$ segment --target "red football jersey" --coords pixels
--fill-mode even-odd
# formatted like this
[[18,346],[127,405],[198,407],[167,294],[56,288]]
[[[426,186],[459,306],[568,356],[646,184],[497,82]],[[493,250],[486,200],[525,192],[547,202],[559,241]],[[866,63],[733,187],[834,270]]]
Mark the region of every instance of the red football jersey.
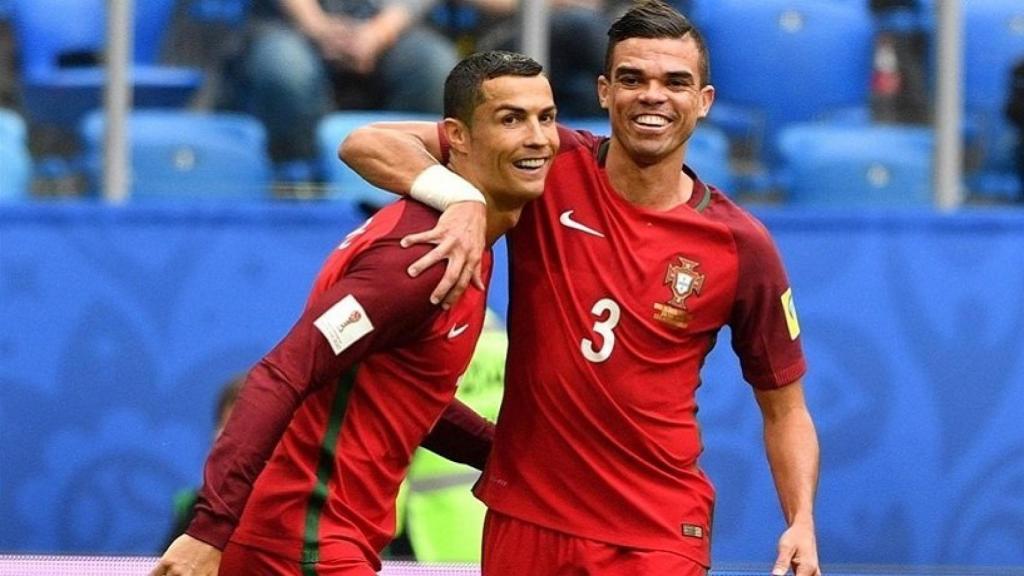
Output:
[[695,396],[703,363],[721,327],[729,325],[746,380],[760,389],[783,386],[799,379],[806,371],[788,282],[776,248],[763,226],[721,193],[695,179],[691,201],[662,213],[635,207],[612,190],[603,166],[604,142],[589,134],[560,129],[561,146],[540,199],[529,204],[508,237],[511,262],[507,381],[492,453],[476,492],[493,510],[576,536],[632,547],[672,551],[708,566],[714,489],[697,464],[702,449]]
[[[395,526],[395,498],[414,451],[454,397],[458,377],[466,370],[484,321],[485,293],[472,287],[449,312],[429,303],[429,295],[443,274],[443,266],[435,266],[414,280],[404,270],[431,246],[403,249],[398,245],[402,236],[434,227],[438,213],[417,203],[402,200],[381,210],[340,244],[321,270],[302,318],[278,346],[256,365],[246,381],[228,424],[209,456],[195,518],[187,533],[222,548],[227,538],[302,562],[362,556],[379,570],[379,552],[391,539]],[[489,251],[484,258],[485,279],[490,276],[491,259]]]

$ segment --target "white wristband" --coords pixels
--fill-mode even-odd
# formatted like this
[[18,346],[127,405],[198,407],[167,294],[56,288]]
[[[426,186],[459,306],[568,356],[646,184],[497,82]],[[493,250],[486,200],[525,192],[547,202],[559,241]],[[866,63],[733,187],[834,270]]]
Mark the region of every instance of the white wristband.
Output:
[[440,165],[436,164],[426,169],[417,176],[413,182],[410,191],[411,197],[431,207],[443,212],[452,204],[465,201],[472,201],[486,204],[485,197],[478,189],[460,176]]

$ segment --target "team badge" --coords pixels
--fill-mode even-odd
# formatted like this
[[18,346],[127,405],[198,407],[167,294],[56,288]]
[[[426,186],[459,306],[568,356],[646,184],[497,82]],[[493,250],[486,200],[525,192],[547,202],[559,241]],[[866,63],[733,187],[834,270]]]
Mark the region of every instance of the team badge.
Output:
[[654,307],[656,311],[655,319],[679,328],[686,328],[692,318],[692,314],[687,309],[686,302],[689,297],[700,294],[706,275],[697,271],[698,263],[678,255],[678,263],[669,264],[664,283],[670,287],[673,296],[665,303],[655,303]]

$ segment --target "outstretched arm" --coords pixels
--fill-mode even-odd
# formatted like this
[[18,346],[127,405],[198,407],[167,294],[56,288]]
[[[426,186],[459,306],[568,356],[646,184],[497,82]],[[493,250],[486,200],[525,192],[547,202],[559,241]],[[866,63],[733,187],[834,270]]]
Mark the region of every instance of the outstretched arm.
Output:
[[448,260],[444,276],[431,295],[431,303],[440,303],[446,309],[455,303],[471,282],[484,289],[480,274],[480,264],[485,246],[486,212],[482,195],[465,180],[442,167],[439,162],[443,155],[437,124],[420,122],[374,123],[353,131],[339,146],[338,157],[371,184],[400,195],[408,195],[444,213],[433,229],[405,237],[402,243],[405,247],[420,243],[436,244],[435,248],[409,267],[408,273],[414,277],[441,260]]
[[791,567],[795,576],[820,576],[813,513],[813,507],[819,472],[819,447],[815,428],[804,398],[802,379],[778,389],[763,390],[756,388],[755,395],[764,419],[764,439],[767,456],[788,527],[780,537],[778,555],[772,571],[773,576],[782,576]]

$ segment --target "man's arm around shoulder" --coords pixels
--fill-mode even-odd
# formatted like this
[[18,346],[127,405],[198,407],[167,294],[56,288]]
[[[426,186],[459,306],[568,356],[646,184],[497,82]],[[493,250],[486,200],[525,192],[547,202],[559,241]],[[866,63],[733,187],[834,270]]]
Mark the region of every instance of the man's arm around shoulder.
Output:
[[421,243],[435,244],[435,248],[408,268],[408,273],[414,277],[441,260],[448,260],[445,274],[431,296],[431,301],[448,308],[455,303],[471,282],[484,289],[480,274],[480,264],[485,244],[486,215],[483,195],[462,178],[438,165],[443,153],[437,124],[424,122],[394,122],[373,124],[356,129],[338,147],[338,157],[363,178],[375,186],[403,196],[410,196],[442,212],[442,217],[433,229],[408,236],[401,241],[404,246]]

